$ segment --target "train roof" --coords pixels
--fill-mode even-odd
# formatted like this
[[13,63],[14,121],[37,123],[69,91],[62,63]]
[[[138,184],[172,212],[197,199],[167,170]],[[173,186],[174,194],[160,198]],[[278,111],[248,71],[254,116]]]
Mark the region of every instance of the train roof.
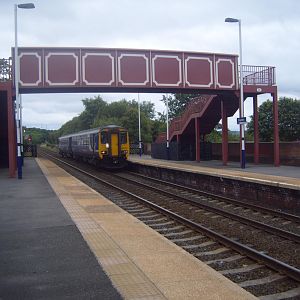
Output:
[[73,137],[73,136],[77,136],[85,134],[91,134],[99,132],[100,130],[108,128],[108,129],[119,128],[123,128],[123,127],[115,125],[108,125],[106,126],[100,127],[91,129],[83,130],[75,133],[69,134],[59,137],[59,139]]

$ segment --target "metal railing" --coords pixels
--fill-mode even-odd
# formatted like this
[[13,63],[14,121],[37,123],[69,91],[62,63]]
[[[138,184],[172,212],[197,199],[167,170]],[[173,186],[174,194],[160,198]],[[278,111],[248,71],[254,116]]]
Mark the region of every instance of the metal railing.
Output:
[[207,95],[202,95],[192,99],[188,104],[185,109],[181,116],[175,118],[171,121],[170,128],[170,137],[172,136],[174,132],[181,130],[186,124],[191,115],[196,114],[200,114],[207,105],[214,97],[215,96]]
[[259,66],[243,65],[243,84],[246,85],[261,85],[272,86],[276,84],[275,71],[275,67],[265,66]]
[[12,80],[12,58],[8,58],[8,59],[3,58],[1,59],[0,60],[0,82],[4,82]]
[[26,157],[37,157],[37,145],[33,145],[32,144],[28,145],[24,145],[23,148],[23,156]]
[[[129,153],[132,154],[139,154],[140,152],[139,143],[137,142],[135,143],[130,143],[130,149]],[[142,142],[142,154],[144,154],[144,145]]]
[[[170,121],[169,133],[169,137],[172,138],[173,134],[177,131],[179,131],[185,126],[189,119],[191,115],[198,114],[200,114],[203,110],[215,96],[213,95],[202,95],[197,97],[196,97],[191,100],[186,107],[184,111],[180,116],[173,118],[171,122]],[[166,133],[165,132],[159,134],[156,140],[156,143],[161,143],[166,141]]]

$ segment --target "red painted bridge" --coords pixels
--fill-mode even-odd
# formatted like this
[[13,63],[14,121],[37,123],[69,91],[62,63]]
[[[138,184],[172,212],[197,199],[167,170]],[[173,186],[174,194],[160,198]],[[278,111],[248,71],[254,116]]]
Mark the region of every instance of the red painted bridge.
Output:
[[233,91],[238,89],[238,81],[237,56],[224,54],[146,50],[112,49],[78,48],[19,48],[20,72],[20,89],[21,93],[52,92],[80,92],[84,91],[117,92],[131,91],[150,92],[189,92],[193,90],[220,91]]
[[[173,51],[128,49],[94,48],[18,48],[18,57],[20,65],[20,74],[19,85],[20,93],[30,93],[111,92],[192,93],[203,94],[203,96],[192,101],[182,116],[173,120],[170,127],[171,131],[171,140],[186,140],[193,139],[196,150],[195,160],[200,160],[200,134],[208,134],[222,118],[223,127],[222,131],[223,159],[225,165],[228,157],[227,118],[235,113],[239,107],[239,83],[238,56],[227,54]],[[278,122],[277,88],[275,84],[275,68],[260,66],[243,66],[243,78],[244,96],[253,98],[254,125],[255,129],[254,139],[255,147],[254,161],[258,162],[259,155],[258,142],[259,138],[258,132],[257,95],[270,92],[273,98],[274,118],[274,164],[279,166],[279,145]],[[12,108],[14,95],[13,82],[13,77],[9,68],[2,69],[0,71],[0,91],[1,105],[7,113],[7,119],[3,118],[0,127],[9,129],[3,133],[8,145],[7,152],[9,157],[10,175],[13,176],[15,169],[15,145],[15,136],[11,133],[15,126],[14,116]]]

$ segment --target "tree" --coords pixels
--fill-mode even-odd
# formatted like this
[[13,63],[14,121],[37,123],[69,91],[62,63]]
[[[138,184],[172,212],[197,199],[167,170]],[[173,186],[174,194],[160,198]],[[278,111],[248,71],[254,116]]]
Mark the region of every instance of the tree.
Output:
[[[78,116],[67,122],[58,130],[59,136],[91,128],[100,127],[113,124],[127,128],[129,131],[130,139],[133,143],[138,141],[138,102],[134,100],[128,101],[125,99],[110,103],[105,102],[100,96],[92,98],[87,98],[82,100],[84,107],[84,111]],[[143,142],[151,142],[153,138],[152,134],[156,134],[155,130],[152,130],[152,127],[157,125],[154,121],[155,115],[154,104],[149,101],[144,101],[140,103],[141,117],[141,133]]]
[[73,120],[68,121],[64,124],[62,126],[58,131],[58,136],[60,136],[76,132],[84,129],[81,123],[80,117],[78,116],[77,116],[72,119]]
[[104,115],[106,115],[107,105],[108,105],[100,96],[96,96],[93,98],[86,98],[82,100],[85,109],[80,115],[80,120],[81,124],[80,126],[84,129],[94,128],[94,123],[99,114]]
[[[293,141],[300,140],[300,100],[286,97],[281,97],[278,102],[279,128],[279,137],[281,141]],[[273,132],[274,128],[273,121],[273,104],[271,100],[267,100],[259,107],[258,112],[258,117],[259,135],[261,141],[273,141]],[[250,121],[247,125],[248,132],[251,134],[254,134],[254,119],[251,115]]]
[[55,131],[53,130],[49,130],[37,128],[30,128],[24,127],[24,137],[23,135],[25,145],[29,143],[29,137],[30,135],[31,139],[30,143],[35,144],[40,144],[45,142],[48,141],[52,142],[52,138]]
[[166,132],[166,122],[159,119],[155,119],[157,120],[152,120],[151,132],[152,138],[152,142],[155,142],[156,139],[160,133],[165,132]]
[[214,128],[208,135],[207,134],[205,139],[207,142],[218,143],[222,142],[222,133],[216,130],[216,128]]
[[[107,125],[112,124],[122,126],[128,129],[131,142],[137,142],[139,138],[138,129],[138,102],[134,100],[128,101],[124,99],[120,101],[113,102],[107,105],[105,114],[100,110],[94,123],[94,127]],[[141,115],[141,133],[143,142],[151,142],[152,140],[151,132],[152,120],[151,120],[155,115],[154,104],[150,102],[143,101],[140,105]]]

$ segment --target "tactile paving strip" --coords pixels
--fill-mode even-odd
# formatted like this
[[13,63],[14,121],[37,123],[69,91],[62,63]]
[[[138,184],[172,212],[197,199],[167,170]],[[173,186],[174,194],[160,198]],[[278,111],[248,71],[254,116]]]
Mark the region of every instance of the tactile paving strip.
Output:
[[[39,166],[47,176],[49,182],[59,196],[62,203],[76,225],[92,251],[112,281],[114,285],[125,299],[158,299],[156,300],[166,299],[160,291],[139,269],[122,250],[88,214],[89,213],[102,212],[111,213],[121,211],[116,205],[101,205],[101,201],[99,201],[99,195],[79,181],[71,177],[61,169],[53,168],[53,162],[38,159]],[[84,196],[84,198],[76,201],[77,195]]]

